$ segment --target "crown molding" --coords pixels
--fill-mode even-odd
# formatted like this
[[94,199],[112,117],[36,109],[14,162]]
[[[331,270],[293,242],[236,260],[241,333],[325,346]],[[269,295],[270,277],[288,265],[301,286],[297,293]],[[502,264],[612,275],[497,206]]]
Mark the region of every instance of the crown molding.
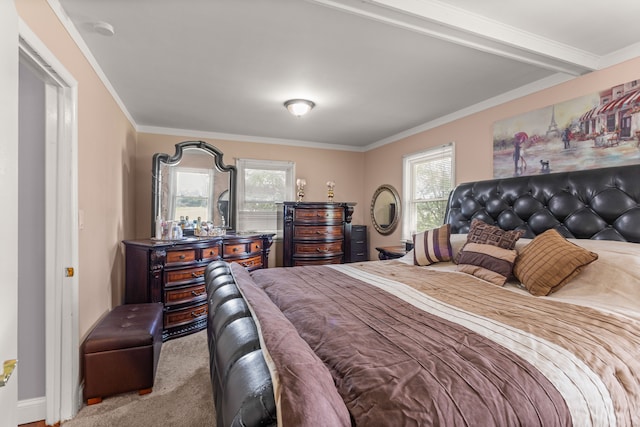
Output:
[[136,131],[144,133],[151,133],[165,135],[178,136],[190,138],[206,138],[220,140],[258,143],[263,144],[279,145],[342,151],[361,152],[366,151],[365,147],[352,146],[346,145],[323,143],[309,141],[285,139],[255,136],[223,133],[194,130],[181,129],[149,126],[137,126]]
[[369,151],[411,136],[443,125],[462,118],[528,95],[538,92],[568,81],[576,77],[566,74],[558,73],[548,77],[518,88],[481,102],[470,106],[415,127],[365,146],[363,151]]

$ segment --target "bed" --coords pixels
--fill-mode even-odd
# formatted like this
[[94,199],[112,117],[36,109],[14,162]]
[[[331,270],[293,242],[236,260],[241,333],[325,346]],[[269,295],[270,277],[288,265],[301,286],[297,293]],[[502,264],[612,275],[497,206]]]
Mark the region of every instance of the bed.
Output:
[[208,340],[218,425],[347,426],[461,425],[480,426],[546,425],[563,426],[640,426],[640,244],[640,165],[620,167],[484,181],[459,185],[450,195],[444,226],[415,235],[414,250],[401,259],[326,266],[276,268],[247,272],[237,264],[210,263],[206,272],[209,301]]

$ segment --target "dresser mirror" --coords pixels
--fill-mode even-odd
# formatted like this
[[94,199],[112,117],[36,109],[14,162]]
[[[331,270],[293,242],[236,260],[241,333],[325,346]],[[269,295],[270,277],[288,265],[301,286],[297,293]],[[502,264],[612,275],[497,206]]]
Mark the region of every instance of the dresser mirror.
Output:
[[175,154],[156,153],[153,157],[152,176],[152,235],[155,235],[155,221],[159,216],[162,220],[177,221],[188,217],[190,224],[200,216],[201,221],[213,223],[214,226],[235,231],[236,166],[225,165],[223,161],[223,153],[216,148],[202,141],[186,141],[176,144]]
[[393,186],[384,184],[378,187],[372,197],[370,213],[372,222],[374,227],[380,234],[385,235],[391,234],[396,228],[400,218],[401,212],[400,196],[397,191]]

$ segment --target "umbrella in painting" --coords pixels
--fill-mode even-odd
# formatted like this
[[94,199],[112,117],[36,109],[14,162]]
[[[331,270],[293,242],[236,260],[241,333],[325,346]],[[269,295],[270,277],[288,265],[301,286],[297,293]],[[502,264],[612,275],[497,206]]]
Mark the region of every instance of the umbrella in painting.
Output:
[[526,132],[518,132],[514,135],[514,139],[516,139],[519,143],[523,143],[524,142],[529,138]]

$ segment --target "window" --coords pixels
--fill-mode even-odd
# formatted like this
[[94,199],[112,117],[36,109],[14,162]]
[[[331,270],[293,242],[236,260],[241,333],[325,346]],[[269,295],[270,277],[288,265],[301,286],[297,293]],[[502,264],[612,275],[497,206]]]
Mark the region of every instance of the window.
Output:
[[404,202],[402,239],[409,241],[414,233],[441,226],[444,221],[444,216],[449,194],[454,185],[454,144],[450,143],[418,153],[405,156],[403,160],[403,195]]
[[170,202],[168,218],[177,220],[181,217],[187,217],[191,220],[198,218],[209,218],[211,210],[210,201],[213,200],[213,172],[209,169],[190,168],[178,167],[173,170],[173,175],[170,179],[170,185],[175,188],[171,192],[174,196]]
[[294,162],[238,159],[236,163],[238,171],[238,230],[247,231],[276,232],[277,226],[277,202],[290,201],[294,200],[295,194],[294,186],[295,166]]

